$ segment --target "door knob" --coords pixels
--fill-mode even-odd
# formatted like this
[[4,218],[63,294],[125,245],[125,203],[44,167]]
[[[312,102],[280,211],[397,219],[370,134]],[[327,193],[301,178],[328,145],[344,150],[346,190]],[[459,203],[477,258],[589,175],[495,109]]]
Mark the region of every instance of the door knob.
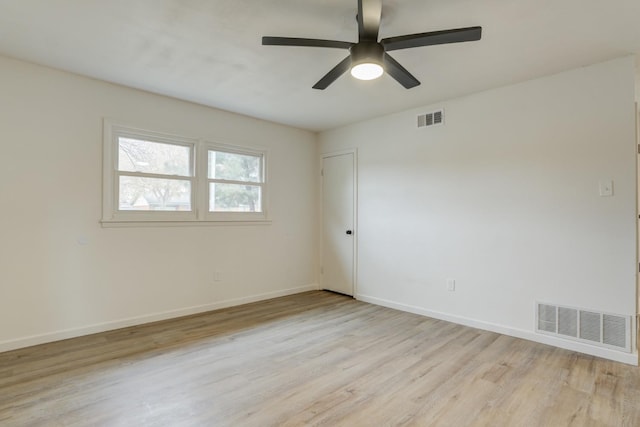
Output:
[[352,235],[352,230],[347,230],[346,233],[348,235]]

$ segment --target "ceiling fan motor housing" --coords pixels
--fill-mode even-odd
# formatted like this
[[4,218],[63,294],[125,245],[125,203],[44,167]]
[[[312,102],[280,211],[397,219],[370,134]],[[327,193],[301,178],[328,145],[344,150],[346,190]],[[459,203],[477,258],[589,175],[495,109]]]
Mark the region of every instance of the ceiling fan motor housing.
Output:
[[350,49],[351,61],[352,66],[364,63],[374,63],[379,65],[383,64],[384,49],[381,43],[364,41],[353,45]]

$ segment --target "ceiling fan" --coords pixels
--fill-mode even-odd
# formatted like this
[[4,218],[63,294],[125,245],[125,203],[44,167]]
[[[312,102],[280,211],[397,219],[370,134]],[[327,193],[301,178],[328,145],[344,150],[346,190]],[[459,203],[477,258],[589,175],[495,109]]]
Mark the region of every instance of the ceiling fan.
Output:
[[261,45],[296,46],[349,49],[350,54],[316,83],[312,88],[324,90],[346,71],[350,69],[353,76],[362,80],[370,80],[380,77],[385,71],[407,89],[417,86],[421,83],[386,52],[396,50],[433,45],[455,43],[480,40],[482,28],[478,26],[422,33],[385,38],[378,41],[378,37],[381,18],[382,0],[358,0],[358,11],[357,15],[358,29],[358,43],[340,41],[303,38],[263,36]]

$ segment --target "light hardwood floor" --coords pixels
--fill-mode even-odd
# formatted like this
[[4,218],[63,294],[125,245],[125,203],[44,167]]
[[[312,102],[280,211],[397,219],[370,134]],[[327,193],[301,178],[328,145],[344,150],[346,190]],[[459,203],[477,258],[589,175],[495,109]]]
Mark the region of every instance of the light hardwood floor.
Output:
[[347,297],[318,291],[172,320],[83,337],[0,354],[0,426],[277,426],[323,425],[328,426],[640,426],[640,369],[535,343],[359,302]]

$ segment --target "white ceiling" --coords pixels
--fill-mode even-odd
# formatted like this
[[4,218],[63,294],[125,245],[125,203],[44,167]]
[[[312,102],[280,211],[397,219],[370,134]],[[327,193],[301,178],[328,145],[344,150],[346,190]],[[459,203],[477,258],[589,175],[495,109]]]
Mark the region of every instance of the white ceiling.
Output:
[[0,54],[14,57],[117,83],[305,129],[323,130],[354,122],[617,57],[640,52],[640,0],[384,0],[380,36],[384,37],[478,25],[483,27],[482,41],[395,51],[391,54],[423,84],[406,91],[389,76],[370,82],[360,82],[345,74],[323,92],[310,87],[348,54],[338,49],[261,46],[262,35],[357,41],[356,0],[0,0]]

